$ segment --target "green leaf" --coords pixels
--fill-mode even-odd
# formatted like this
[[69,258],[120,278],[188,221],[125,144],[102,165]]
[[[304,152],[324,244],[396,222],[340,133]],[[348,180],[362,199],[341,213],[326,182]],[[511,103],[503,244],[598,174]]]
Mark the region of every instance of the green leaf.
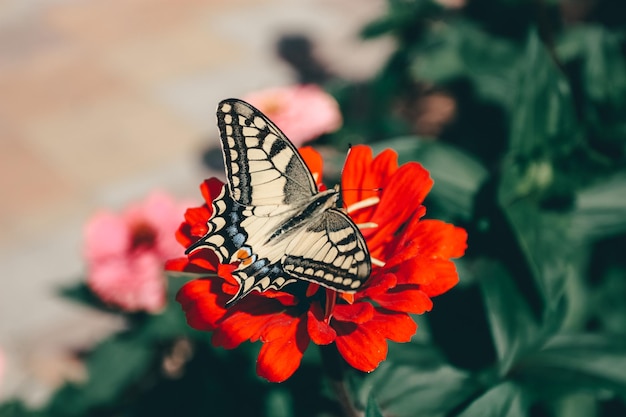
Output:
[[539,324],[534,317],[520,291],[514,284],[508,272],[496,261],[478,262],[477,269],[480,276],[480,285],[486,305],[487,315],[499,361],[498,363],[500,376],[506,374],[518,357],[533,347],[542,344],[545,338]]
[[16,400],[12,400],[4,403],[0,404],[0,417],[44,417],[45,415],[41,411],[37,410],[38,411],[28,409],[21,401]]
[[572,215],[572,224],[571,229],[576,239],[591,241],[606,237],[617,235],[626,231],[626,175],[621,174],[605,181],[586,188],[577,193]]
[[276,388],[269,391],[265,399],[267,408],[266,415],[274,417],[291,417],[293,408],[292,399],[288,391],[280,388]]
[[376,403],[373,393],[371,393],[368,397],[367,403],[365,411],[365,417],[383,417],[383,415],[381,411]]
[[422,366],[416,366],[409,364],[394,363],[387,361],[374,372],[363,379],[359,397],[363,403],[369,403],[372,393],[376,398],[377,402],[384,415],[407,416],[419,415],[423,417],[443,415],[464,401],[477,391],[478,385],[476,381],[467,374],[448,365]]
[[[598,271],[594,274],[594,278],[598,283],[590,294],[588,290],[583,294],[589,299],[588,301],[590,308],[592,317],[596,318],[600,324],[600,328],[608,332],[613,332],[618,333],[623,332],[626,327],[626,266],[613,265],[608,266],[604,271]],[[614,241],[609,241],[604,244],[612,244],[619,243]],[[614,251],[617,253],[621,250],[621,246]]]
[[527,415],[526,410],[528,406],[528,401],[527,397],[517,384],[506,382],[492,388],[468,406],[464,411],[457,415],[457,417],[522,417]]
[[529,355],[519,362],[515,370],[515,377],[532,387],[540,394],[548,396],[559,394],[575,392],[583,392],[600,393],[607,390],[626,396],[626,338],[625,334],[617,335],[572,334],[556,336],[540,350]]
[[585,93],[582,99],[585,108],[584,115],[592,129],[592,135],[601,140],[626,142],[626,122],[623,116],[626,109],[626,59],[621,48],[623,41],[623,33],[613,33],[605,27],[594,25],[580,25],[567,32],[559,39],[559,52],[571,60],[582,62],[581,75],[581,87]]
[[473,157],[445,143],[422,140],[417,137],[407,136],[386,141],[373,146],[374,152],[378,153],[387,148],[393,148],[398,154],[400,163],[415,161],[421,163],[430,173],[435,183],[430,195],[438,205],[438,208],[444,211],[448,217],[458,217],[469,220],[473,215],[474,199],[477,192],[488,176],[486,168]]
[[571,217],[566,213],[541,209],[541,194],[537,189],[546,188],[551,181],[553,169],[552,164],[546,160],[537,160],[528,166],[526,172],[521,172],[519,165],[509,162],[504,171],[498,189],[498,201],[514,233],[546,308],[553,309],[563,294],[565,281],[569,274],[579,248],[578,243],[571,240]]
[[458,78],[467,78],[471,80],[474,87],[482,99],[495,102],[507,108],[511,107],[513,103],[510,91],[515,85],[516,70],[520,57],[519,48],[514,43],[504,39],[492,36],[474,24],[459,19],[448,23],[443,22],[427,34],[424,41],[414,47],[410,70],[414,79],[421,82],[428,81],[437,84],[444,84]]
[[550,55],[541,41],[537,32],[533,30],[530,34],[526,45],[526,49],[520,66],[515,103],[513,109],[511,124],[510,149],[516,156],[527,157],[538,154],[547,154],[562,153],[578,140],[576,129],[576,118],[570,88],[566,79],[554,63]]
[[574,261],[578,247],[570,239],[571,221],[568,215],[560,213],[542,211],[533,202],[523,199],[505,207],[505,213],[515,232],[518,240],[547,308],[558,302],[563,293],[564,284],[569,272],[570,267]]
[[140,343],[153,343],[162,340],[172,339],[197,333],[187,325],[185,315],[177,303],[169,303],[163,311],[158,314],[148,314],[142,315],[139,319],[134,322],[134,335]]
[[86,284],[83,278],[77,284],[60,288],[59,291],[59,295],[69,300],[100,310],[111,313],[120,313],[120,310],[109,306],[102,302],[102,300],[96,296]]
[[107,340],[97,347],[89,356],[86,362],[88,373],[88,380],[82,384],[68,384],[56,394],[51,403],[51,409],[63,415],[74,416],[85,415],[90,408],[104,406],[112,402],[128,389],[130,385],[136,383],[142,375],[146,373],[153,361],[154,353],[149,347],[139,343],[132,338],[118,336]]

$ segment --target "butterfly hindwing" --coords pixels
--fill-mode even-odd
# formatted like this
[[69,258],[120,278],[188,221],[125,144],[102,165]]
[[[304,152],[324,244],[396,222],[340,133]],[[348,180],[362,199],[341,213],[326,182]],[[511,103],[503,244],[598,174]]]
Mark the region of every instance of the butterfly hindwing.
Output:
[[355,292],[364,282],[368,278],[371,271],[371,266],[366,242],[355,226],[351,219],[339,210],[331,209],[324,212],[319,219],[315,219],[299,232],[298,236],[293,239],[292,247],[289,247],[281,261],[284,270],[290,276],[319,284],[325,287],[345,292]]
[[221,263],[238,264],[232,275],[240,285],[238,292],[225,305],[229,306],[253,291],[278,290],[290,283],[305,280],[339,291],[353,293],[366,281],[371,271],[371,262],[366,243],[358,228],[348,216],[335,208],[338,197],[337,190],[318,191],[312,175],[296,149],[280,130],[260,111],[240,100],[228,99],[219,104],[217,113],[228,183],[212,204],[212,214],[207,224],[209,233],[187,249],[187,253],[203,246],[215,252]]

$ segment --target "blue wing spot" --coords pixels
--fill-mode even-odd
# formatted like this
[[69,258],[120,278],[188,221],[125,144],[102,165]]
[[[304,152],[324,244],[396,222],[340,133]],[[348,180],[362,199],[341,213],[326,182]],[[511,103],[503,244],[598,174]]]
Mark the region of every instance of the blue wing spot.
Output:
[[241,233],[238,233],[232,237],[232,240],[236,248],[237,247],[238,248],[244,245],[246,238],[246,236],[245,235]]

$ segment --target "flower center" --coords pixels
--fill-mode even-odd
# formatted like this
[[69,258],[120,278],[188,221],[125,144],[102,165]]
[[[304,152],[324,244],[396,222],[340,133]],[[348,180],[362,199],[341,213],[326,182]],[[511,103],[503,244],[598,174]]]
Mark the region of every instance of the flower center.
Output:
[[134,224],[131,228],[131,250],[135,250],[141,248],[150,248],[154,246],[156,241],[157,236],[157,232],[148,222],[141,221]]
[[275,116],[280,113],[283,107],[284,107],[281,101],[277,98],[268,98],[268,99],[264,101],[262,105],[263,111],[266,115],[270,116]]

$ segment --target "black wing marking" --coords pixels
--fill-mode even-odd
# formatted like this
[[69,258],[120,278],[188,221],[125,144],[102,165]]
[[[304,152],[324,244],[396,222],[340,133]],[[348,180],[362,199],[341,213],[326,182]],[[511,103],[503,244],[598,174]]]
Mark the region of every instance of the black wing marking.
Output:
[[319,194],[313,177],[294,146],[270,120],[255,108],[240,100],[231,99],[220,102],[217,114],[228,180],[228,193],[225,186],[213,203],[213,213],[207,224],[209,233],[187,249],[187,254],[198,248],[205,247],[215,252],[221,263],[240,262],[233,275],[240,285],[238,293],[226,303],[227,308],[254,290],[261,292],[271,288],[278,290],[290,283],[302,280],[313,282],[338,291],[353,293],[367,280],[371,271],[371,260],[364,238],[352,220],[341,211],[329,208],[319,211],[316,207],[325,205],[333,194],[327,192]]
[[369,253],[365,240],[355,224],[347,215],[338,210],[331,209],[324,212],[319,219],[313,219],[293,240],[282,261],[283,267],[287,274],[295,278],[307,280],[338,291],[353,293],[368,279],[371,272],[371,262]]
[[257,109],[245,102],[235,99],[226,99],[218,105],[217,116],[230,194],[234,200],[241,204],[249,206],[272,205],[297,205],[316,194],[317,188],[312,175],[296,149],[276,125]]
[[[226,263],[239,262],[238,268],[231,273],[240,285],[238,293],[225,304],[227,308],[254,290],[262,292],[270,288],[279,289],[295,280],[284,272],[278,260],[281,256],[274,256],[275,260],[259,256],[248,243],[249,233],[241,223],[250,217],[245,214],[246,207],[239,204],[231,198],[223,187],[221,193],[213,202],[213,214],[207,223],[208,229],[207,234],[187,249],[186,254],[200,248],[208,248],[216,254],[220,263]],[[262,218],[255,219],[261,222],[266,220]]]
[[234,254],[240,249],[251,250],[244,245],[248,239],[248,233],[241,227],[241,223],[244,218],[244,207],[236,203],[226,192],[226,187],[224,186],[221,191],[220,195],[212,202],[212,214],[207,223],[208,231],[202,238],[187,248],[186,253],[188,254],[199,248],[207,248],[212,250],[218,257],[220,263],[229,263]]

